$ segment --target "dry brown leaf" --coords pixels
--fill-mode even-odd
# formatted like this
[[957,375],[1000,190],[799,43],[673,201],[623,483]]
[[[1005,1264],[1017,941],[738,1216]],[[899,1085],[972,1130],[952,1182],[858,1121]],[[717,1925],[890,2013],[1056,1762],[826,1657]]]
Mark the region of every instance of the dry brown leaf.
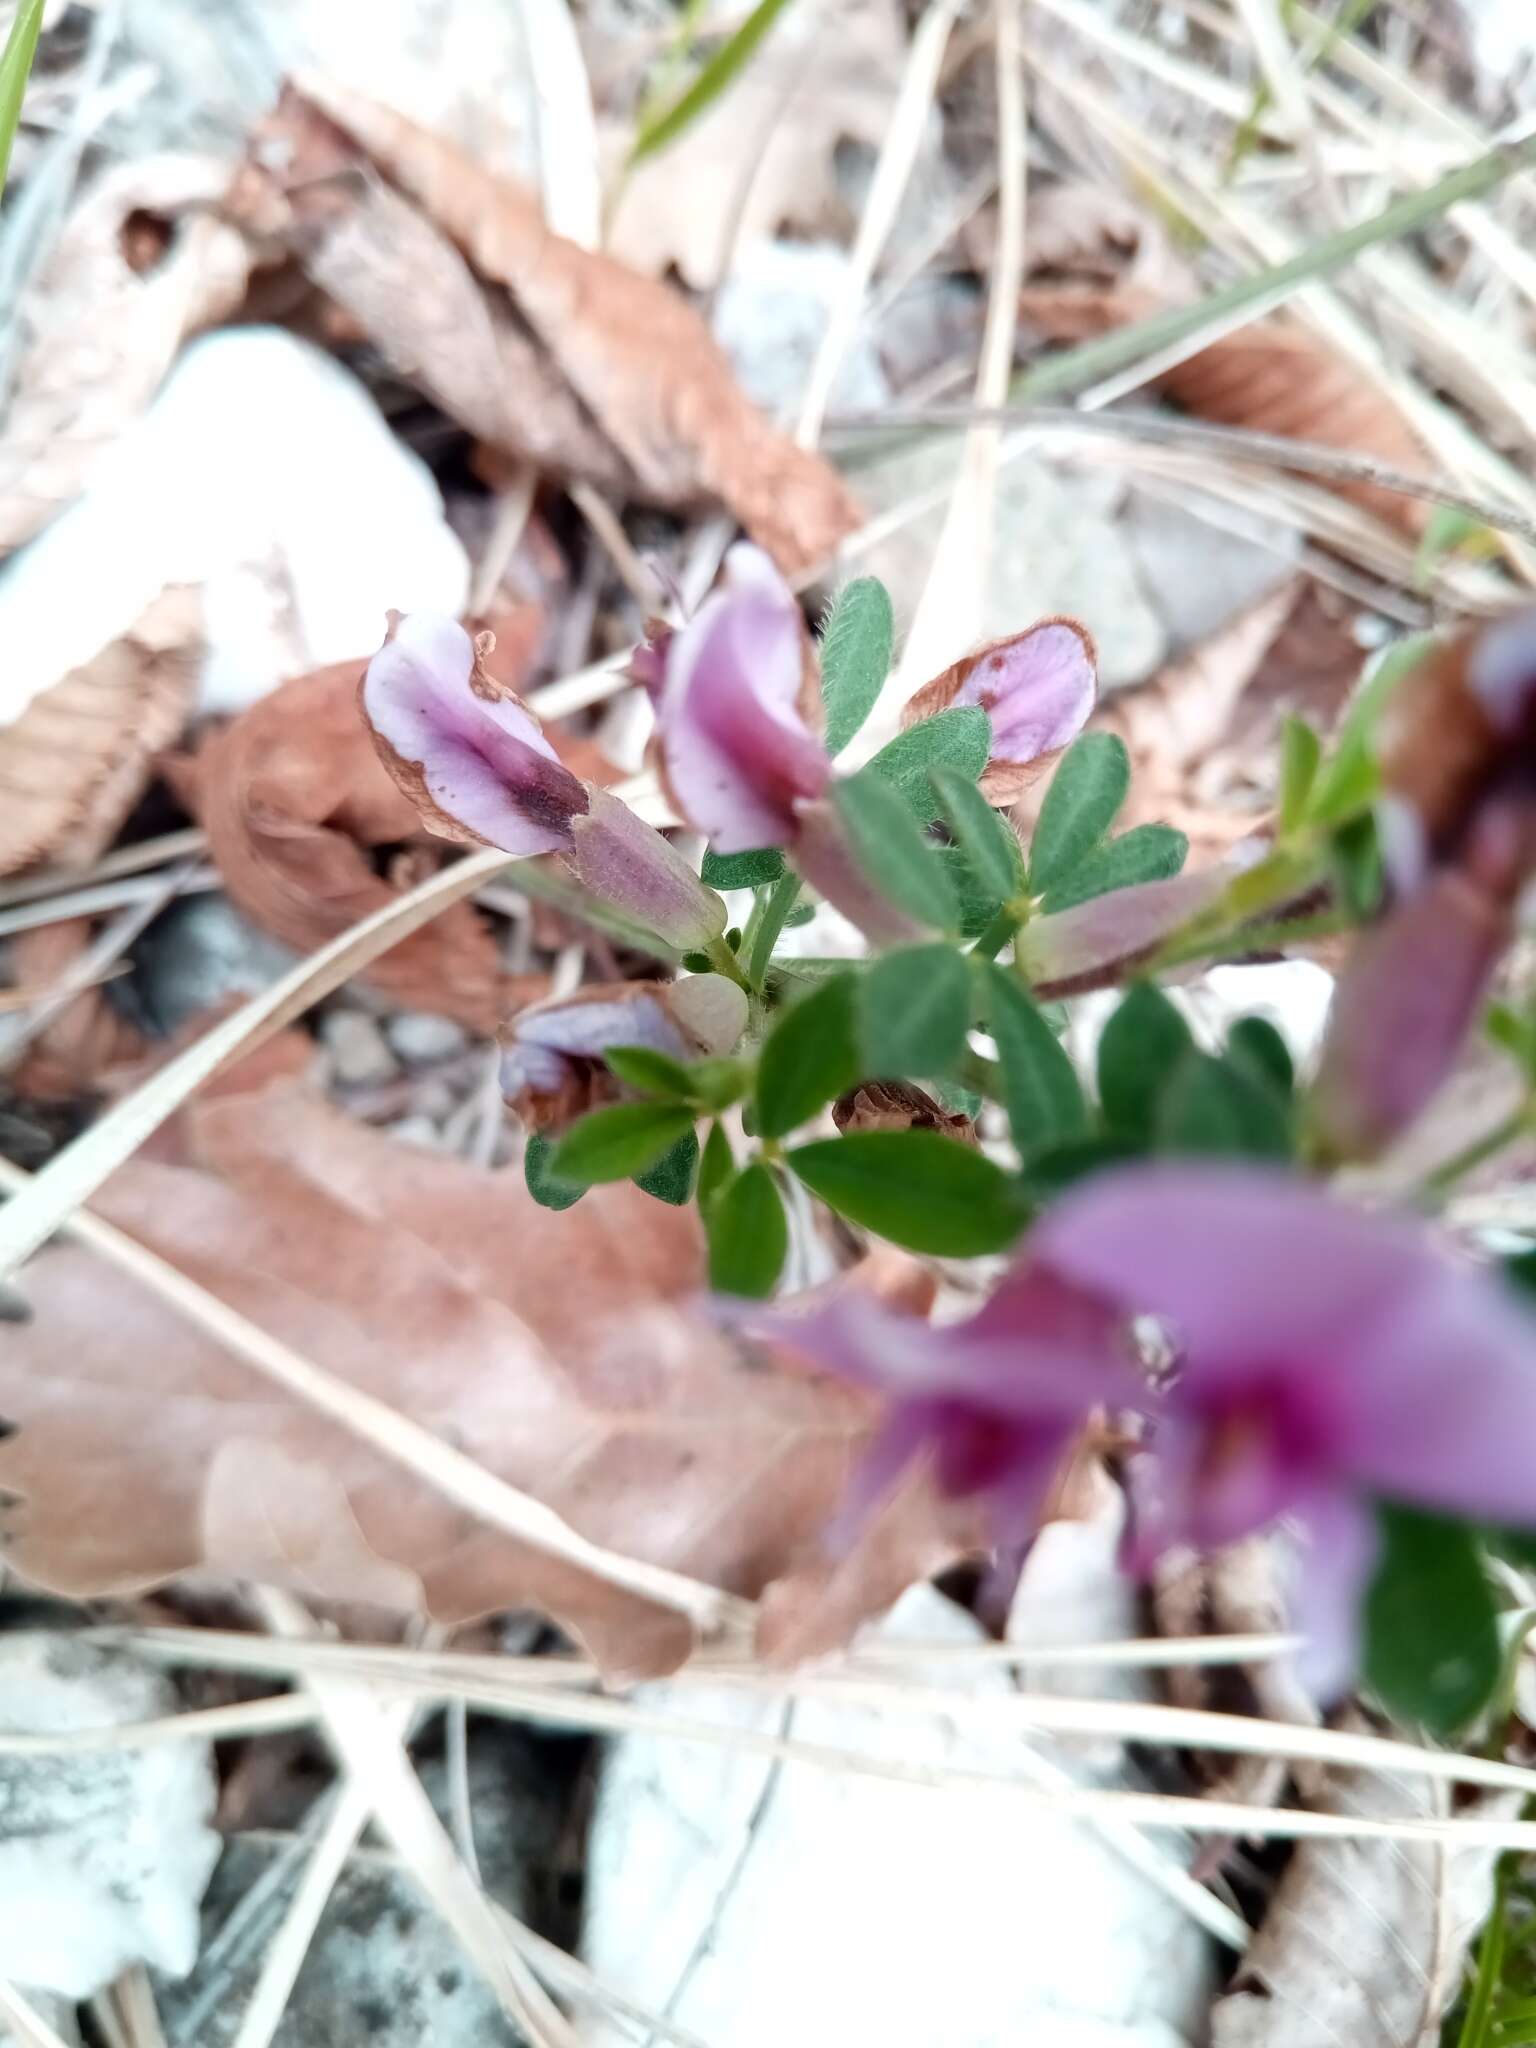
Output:
[[[1495,1854],[1491,1851],[1387,1840],[1315,1840],[1299,1843],[1230,1990],[1213,2008],[1212,2048],[1316,2048],[1333,2043],[1388,2048],[1429,2048],[1460,1985],[1467,1945],[1491,1906]],[[1328,1811],[1367,1818],[1409,1815],[1444,1818],[1449,1788],[1411,1775],[1336,1773],[1321,1804]],[[1513,1817],[1520,1809],[1519,1793],[1488,1793],[1456,1806],[1460,1816]]]
[[[537,1208],[516,1171],[494,1173],[391,1141],[290,1087],[193,1106],[181,1123],[187,1165],[135,1160],[102,1191],[100,1212],[325,1369],[406,1413],[606,1546],[752,1596],[787,1573],[808,1570],[871,1421],[872,1403],[859,1391],[742,1356],[688,1305],[703,1279],[698,1219],[623,1184],[598,1188],[563,1215]],[[52,1249],[26,1273],[33,1320],[9,1333],[0,1360],[0,1413],[19,1426],[0,1448],[0,1487],[20,1496],[9,1522],[12,1560],[27,1578],[73,1593],[148,1585],[201,1564],[227,1573],[277,1572],[330,1597],[395,1598],[409,1573],[429,1610],[446,1620],[527,1604],[552,1614],[615,1670],[662,1670],[688,1653],[681,1617],[486,1527],[252,1372],[87,1251]],[[925,1494],[838,1568],[841,1626],[852,1625],[955,1549]]]
[[145,785],[152,757],[177,739],[194,699],[201,628],[201,603],[195,591],[174,588],[164,592],[125,635],[35,699],[16,722],[0,728],[0,876],[51,858],[73,865],[89,864],[105,850]]
[[[334,665],[289,681],[207,738],[191,760],[167,765],[178,790],[208,835],[210,849],[231,899],[261,928],[303,953],[317,948],[383,906],[423,873],[419,863],[440,858],[440,849],[421,843],[416,813],[382,769],[356,705],[361,660]],[[403,1006],[438,1011],[483,1034],[493,1033],[506,1007],[507,989],[491,927],[473,905],[458,903],[375,960],[362,979]],[[393,882],[376,872],[369,850],[398,843],[413,847]]]
[[[1178,1552],[1159,1573],[1152,1588],[1158,1632],[1176,1639],[1213,1635],[1281,1635],[1288,1627],[1282,1561],[1273,1538],[1264,1534],[1204,1557]],[[1171,1704],[1194,1709],[1255,1714],[1274,1722],[1317,1725],[1317,1710],[1286,1659],[1267,1659],[1240,1665],[1171,1665],[1164,1681]],[[1189,1753],[1188,1764],[1204,1797],[1260,1805],[1275,1804],[1291,1774],[1291,1764],[1282,1756],[1228,1754],[1197,1750]]]
[[[699,313],[671,288],[547,230],[534,194],[485,170],[456,146],[334,83],[306,81],[306,98],[351,138],[385,180],[417,204],[468,260],[480,282],[511,295],[507,316],[530,329],[571,398],[623,460],[637,495],[670,506],[722,503],[789,573],[800,573],[828,556],[861,516],[840,478],[822,458],[797,447],[749,403]],[[553,448],[549,421],[532,418],[548,401],[549,373],[544,372],[530,398],[515,390],[499,440],[513,454],[602,485],[614,482],[612,466],[596,475],[583,447]],[[394,291],[377,311],[385,332],[398,300]],[[348,309],[362,313],[360,291]],[[284,107],[304,104],[292,91]],[[494,346],[480,358],[489,367]]]
[[[1191,414],[1215,423],[1319,444],[1421,476],[1431,465],[1423,447],[1396,406],[1364,372],[1300,322],[1278,315],[1249,324],[1200,350],[1156,379],[1157,388]],[[1165,300],[1137,288],[1124,286],[1107,291],[1029,286],[1021,297],[1023,318],[1053,340],[1079,340],[1105,333],[1165,310]],[[1425,502],[1365,483],[1330,484],[1319,482],[1391,526],[1415,535],[1423,532],[1429,509]]]
[[[96,1089],[110,1070],[134,1059],[143,1050],[142,1036],[97,985],[84,990],[53,1019],[31,1045],[17,1070],[8,1077],[9,1085],[24,1099],[68,1102]],[[73,970],[91,942],[92,927],[89,919],[67,919],[17,934],[10,943],[9,967],[19,983],[45,996]]]
[[72,214],[17,312],[21,341],[14,393],[0,441],[0,553],[18,546],[48,523],[84,486],[93,463],[145,409],[184,340],[199,329],[215,324],[239,304],[247,282],[248,253],[241,235],[209,211],[227,183],[228,165],[215,158],[166,154],[118,165],[101,177]]

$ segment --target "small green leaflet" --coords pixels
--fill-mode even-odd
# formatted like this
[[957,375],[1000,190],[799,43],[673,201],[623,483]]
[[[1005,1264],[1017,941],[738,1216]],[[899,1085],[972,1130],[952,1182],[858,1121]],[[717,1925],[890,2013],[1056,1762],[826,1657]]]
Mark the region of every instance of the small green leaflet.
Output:
[[1104,839],[1129,790],[1130,757],[1118,735],[1088,732],[1075,741],[1060,760],[1042,805],[1029,850],[1029,869],[1032,890],[1043,895],[1072,873]]
[[919,822],[931,825],[939,815],[938,797],[931,778],[933,769],[949,766],[975,784],[986,767],[991,748],[991,724],[984,710],[976,706],[952,706],[898,734],[869,761],[868,769],[898,790]]
[[596,1110],[573,1125],[558,1144],[550,1161],[550,1171],[559,1178],[589,1185],[633,1177],[653,1166],[693,1128],[693,1111],[658,1102],[637,1102]]
[[935,1256],[973,1256],[1006,1248],[1022,1229],[1029,1211],[1016,1180],[978,1150],[939,1133],[915,1130],[867,1132],[799,1146],[788,1153],[786,1161],[804,1185],[838,1214],[907,1249]]
[[1020,1158],[1086,1135],[1089,1113],[1073,1064],[1028,993],[1011,973],[989,962],[980,969],[989,1031],[996,1043],[1002,1075],[1004,1103]]
[[839,817],[863,875],[886,899],[922,924],[945,931],[957,926],[959,911],[957,896],[938,854],[898,791],[870,766],[856,775],[834,781],[831,788]]
[[693,1084],[687,1065],[671,1056],[644,1046],[610,1046],[603,1056],[610,1070],[629,1086],[648,1096],[678,1103],[686,1103],[692,1098]]
[[1279,1030],[1267,1019],[1253,1015],[1237,1019],[1228,1033],[1226,1049],[1228,1059],[1255,1079],[1268,1084],[1282,1096],[1290,1096],[1295,1086],[1295,1070],[1289,1049]]
[[718,1120],[712,1123],[702,1152],[697,1183],[697,1199],[701,1211],[706,1211],[714,1198],[735,1174],[735,1162],[730,1140],[722,1124]]
[[929,770],[939,810],[978,886],[999,903],[1023,893],[1027,880],[1022,851],[1014,831],[981,794],[974,780],[952,765],[941,764]]
[[526,1141],[524,1153],[524,1178],[529,1194],[539,1206],[554,1211],[561,1211],[573,1205],[587,1192],[587,1183],[562,1179],[550,1170],[550,1162],[555,1148],[548,1138],[538,1133],[530,1133]]
[[859,1018],[862,1073],[871,1078],[903,1079],[944,1074],[958,1061],[966,1046],[972,984],[965,959],[950,946],[938,943],[891,951],[877,958],[859,981]]
[[754,1108],[758,1135],[774,1140],[789,1134],[861,1079],[855,1020],[856,977],[847,971],[831,976],[781,1014],[760,1052]]
[[1137,1144],[1149,1143],[1157,1120],[1159,1104],[1172,1079],[1194,1046],[1187,1022],[1167,997],[1150,985],[1140,983],[1130,989],[1105,1024],[1097,1052],[1097,1082],[1103,1118],[1111,1133]]
[[1465,1726],[1489,1700],[1500,1676],[1501,1658],[1495,1604],[1474,1536],[1465,1524],[1384,1504],[1379,1510],[1383,1549],[1365,1602],[1365,1673],[1367,1682],[1393,1714],[1445,1738]]
[[1413,576],[1414,589],[1423,594],[1433,586],[1435,570],[1443,559],[1454,556],[1466,560],[1485,559],[1498,553],[1500,544],[1497,533],[1478,517],[1459,507],[1441,504],[1431,510],[1416,553]]
[[849,583],[838,595],[823,628],[820,647],[821,683],[825,717],[825,743],[829,754],[836,757],[862,727],[881,690],[891,666],[894,625],[890,598],[881,582],[867,576]]
[[634,1176],[635,1184],[643,1191],[672,1206],[686,1206],[692,1199],[700,1155],[696,1134],[690,1129],[649,1169]]
[[757,887],[777,880],[785,871],[784,855],[779,848],[767,848],[722,856],[706,851],[701,868],[701,878],[706,885],[720,890]]
[[1159,823],[1141,825],[1093,849],[1073,868],[1045,892],[1042,908],[1047,912],[1063,910],[1112,891],[1171,877],[1181,872],[1188,850],[1187,836],[1176,829]]
[[1295,1148],[1289,1104],[1267,1078],[1256,1077],[1233,1061],[1192,1050],[1186,1054],[1161,1099],[1155,1134],[1157,1150],[1179,1154],[1289,1161]]
[[1288,714],[1282,727],[1279,820],[1282,833],[1293,832],[1304,822],[1310,797],[1321,761],[1322,743],[1316,730],[1296,714]]
[[1021,1184],[1030,1202],[1040,1207],[1047,1207],[1070,1187],[1100,1171],[1126,1163],[1140,1156],[1137,1148],[1116,1137],[1097,1135],[1048,1148],[1031,1156],[1023,1170]]
[[782,1199],[771,1169],[760,1161],[746,1166],[711,1202],[706,1215],[710,1285],[716,1293],[759,1299],[770,1296],[781,1272],[788,1249],[788,1229]]

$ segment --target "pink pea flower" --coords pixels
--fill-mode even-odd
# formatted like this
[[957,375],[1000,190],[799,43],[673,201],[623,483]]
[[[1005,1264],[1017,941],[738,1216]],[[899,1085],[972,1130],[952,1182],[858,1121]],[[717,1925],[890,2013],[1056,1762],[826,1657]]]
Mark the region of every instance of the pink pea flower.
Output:
[[[766,554],[743,543],[728,553],[723,583],[678,630],[652,624],[630,667],[656,703],[658,748],[663,778],[680,813],[723,855],[765,846],[798,847],[808,816],[826,795],[833,768],[823,741],[816,656],[795,599]],[[993,733],[992,755],[980,786],[994,803],[1008,803],[1082,727],[1092,708],[1097,684],[1093,643],[1082,626],[1053,618],[967,657],[917,693],[907,713],[907,724],[954,704],[978,704],[987,710]],[[814,854],[825,859],[824,832]]]
[[666,672],[656,695],[659,752],[663,779],[679,811],[722,855],[788,843],[795,836],[797,807],[821,795],[831,775],[830,758],[811,721],[820,712],[815,657],[796,601],[766,554],[744,542],[729,550],[724,581],[686,625],[664,638],[654,634],[643,651],[652,670],[658,655]]
[[809,1314],[721,1303],[720,1314],[743,1334],[786,1346],[827,1370],[886,1397],[889,1411],[843,1505],[833,1540],[846,1540],[916,1459],[927,1456],[941,1490],[953,1497],[980,1496],[999,1546],[1014,1544],[1033,1534],[1055,1475],[1095,1408],[1124,1409],[1146,1400],[1145,1384],[1133,1365],[1118,1311],[1044,1270],[1021,1266],[978,1313],[963,1321],[938,1328],[895,1310],[861,1289],[845,1286]]
[[417,614],[394,621],[391,636],[368,664],[360,690],[361,707],[382,763],[432,832],[450,839],[494,846],[514,856],[555,855],[585,890],[679,950],[704,949],[724,931],[725,906],[672,845],[610,792],[578,779],[562,763],[527,707],[489,678],[481,656],[488,650],[445,615]]
[[456,621],[436,613],[400,617],[390,638],[368,664],[361,687],[361,706],[383,763],[432,831],[452,839],[494,845],[516,856],[560,850],[570,843],[570,821],[588,809],[587,788],[565,768],[533,717],[515,695],[502,693],[485,673],[476,644]]
[[1097,692],[1096,647],[1087,630],[1074,619],[1057,617],[1040,621],[1023,632],[999,640],[963,658],[917,691],[906,706],[902,722],[906,727],[950,707],[976,705],[987,711],[992,729],[991,753],[978,787],[999,808],[1014,803],[1081,731],[1093,709]]
[[1497,1524],[1536,1525],[1536,1322],[1493,1277],[1445,1257],[1418,1225],[1351,1210],[1309,1185],[1252,1167],[1167,1164],[1108,1172],[1067,1196],[1031,1232],[1026,1258],[1125,1313],[1158,1316],[1177,1350],[1174,1377],[1159,1408],[1137,1542],[1142,1563],[1174,1543],[1217,1548],[1286,1517],[1300,1537],[1295,1620],[1307,1639],[1306,1674],[1323,1697],[1339,1691],[1353,1670],[1360,1603],[1376,1556],[1375,1497]]

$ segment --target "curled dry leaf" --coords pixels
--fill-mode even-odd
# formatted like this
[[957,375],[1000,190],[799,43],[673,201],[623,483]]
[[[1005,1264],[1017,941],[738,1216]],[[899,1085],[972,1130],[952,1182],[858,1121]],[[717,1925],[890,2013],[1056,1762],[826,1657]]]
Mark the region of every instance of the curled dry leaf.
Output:
[[[671,288],[549,231],[534,194],[489,172],[453,144],[334,84],[307,79],[302,97],[291,90],[277,120],[312,124],[315,107],[351,139],[363,165],[423,211],[484,288],[473,322],[481,331],[481,363],[503,388],[507,379],[495,362],[503,331],[528,330],[545,358],[535,382],[512,388],[495,440],[515,456],[606,486],[616,481],[613,455],[594,463],[588,421],[616,454],[626,491],[665,505],[724,504],[790,574],[823,560],[858,522],[857,509],[837,474],[820,458],[796,447],[747,401],[700,315]],[[555,419],[583,423],[584,430],[565,448],[548,424],[551,378],[564,387]],[[398,303],[394,290],[373,299],[382,347]],[[366,319],[361,285],[352,289],[347,309]],[[413,342],[425,365],[430,337],[418,331]],[[415,278],[398,296],[422,294]]]
[[[184,1164],[134,1161],[102,1191],[100,1212],[309,1358],[424,1424],[599,1543],[750,1595],[811,1562],[873,1417],[867,1396],[741,1354],[687,1305],[702,1284],[698,1219],[623,1184],[596,1188],[564,1215],[537,1208],[516,1171],[496,1173],[395,1143],[288,1087],[196,1105],[180,1120]],[[0,1412],[17,1427],[0,1446],[0,1488],[20,1497],[8,1515],[11,1560],[28,1579],[74,1593],[148,1585],[196,1566],[285,1577],[327,1597],[394,1597],[407,1573],[428,1610],[446,1620],[531,1604],[573,1629],[613,1671],[663,1670],[688,1654],[688,1628],[678,1616],[482,1525],[327,1420],[289,1400],[138,1286],[76,1247],[43,1255],[25,1275],[32,1320],[9,1334],[0,1361]],[[925,1494],[840,1568],[840,1626],[851,1627],[958,1546]],[[251,1499],[265,1506],[257,1540]]]
[[[1280,1635],[1288,1628],[1281,1555],[1272,1535],[1256,1536],[1205,1557],[1176,1552],[1160,1569],[1152,1587],[1154,1611],[1159,1631],[1175,1639],[1206,1635]],[[1232,1666],[1171,1665],[1164,1680],[1169,1701],[1177,1707],[1257,1714],[1273,1722],[1317,1725],[1317,1709],[1286,1659],[1270,1659]],[[1292,1772],[1285,1757],[1193,1751],[1188,1764],[1204,1796],[1250,1804],[1275,1804]]]
[[[1312,442],[1420,475],[1429,464],[1425,451],[1400,411],[1368,375],[1300,322],[1279,315],[1249,324],[1207,346],[1160,375],[1157,388],[1189,412],[1214,423]],[[1164,309],[1164,300],[1133,286],[1104,291],[1032,286],[1021,297],[1024,319],[1053,340],[1080,340],[1142,320]],[[1421,534],[1429,512],[1425,503],[1366,483],[1325,485],[1398,531]]]
[[964,1114],[948,1111],[922,1088],[908,1082],[868,1081],[838,1099],[832,1110],[833,1122],[841,1132],[921,1129],[937,1131],[973,1145],[978,1142],[974,1121]]
[[[1495,1856],[1491,1851],[1387,1840],[1316,1840],[1299,1843],[1230,1990],[1213,2007],[1212,2048],[1316,2048],[1323,2042],[1426,2044],[1438,2040],[1440,2023],[1460,1987],[1468,1943],[1491,1906]],[[1447,1787],[1415,1776],[1336,1772],[1321,1803],[1324,1810],[1365,1818],[1411,1815],[1440,1818],[1448,1812]],[[1460,1816],[1512,1817],[1519,1810],[1520,1794],[1485,1793],[1457,1805]]]
[[128,633],[34,699],[15,722],[0,726],[0,876],[53,857],[75,865],[91,863],[106,848],[145,785],[152,756],[175,741],[194,701],[201,634],[201,607],[195,591],[170,588],[147,609]]
[[[256,924],[302,952],[315,949],[387,903],[397,891],[375,868],[369,850],[399,843],[418,847],[404,864],[437,858],[420,840],[416,812],[382,769],[355,702],[362,661],[337,664],[285,683],[204,742],[194,758],[173,771],[181,793],[204,828],[229,896]],[[458,903],[376,959],[362,979],[403,1005],[452,1016],[479,1033],[493,1032],[507,1003],[504,978],[491,928],[472,904]],[[421,878],[418,868],[399,883]]]
[[118,165],[101,177],[72,214],[17,311],[20,348],[0,456],[0,554],[22,544],[80,492],[94,462],[145,409],[186,337],[221,320],[241,302],[250,260],[241,235],[210,212],[228,179],[228,165],[214,158],[168,153]]

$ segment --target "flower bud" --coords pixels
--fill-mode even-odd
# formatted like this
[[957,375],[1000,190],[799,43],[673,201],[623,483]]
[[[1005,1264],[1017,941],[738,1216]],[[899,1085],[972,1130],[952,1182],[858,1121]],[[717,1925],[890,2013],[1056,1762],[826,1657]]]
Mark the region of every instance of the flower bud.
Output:
[[984,796],[999,807],[1012,804],[1083,727],[1093,709],[1097,686],[1096,651],[1091,636],[1078,622],[1067,618],[1050,618],[968,655],[918,690],[904,709],[903,724],[908,727],[950,707],[976,705],[986,710],[993,730],[989,762],[978,784]]
[[609,791],[591,785],[587,811],[571,820],[568,849],[562,855],[563,863],[591,896],[621,911],[678,951],[703,950],[725,931],[726,907],[718,893],[705,885],[688,861],[670,842]]
[[504,1096],[531,1131],[559,1129],[590,1110],[619,1100],[627,1092],[603,1061],[608,1048],[638,1045],[685,1060],[732,1051],[748,1021],[745,993],[725,977],[705,974],[672,983],[636,982],[591,985],[566,996],[532,1004],[503,1025],[500,1079]]

